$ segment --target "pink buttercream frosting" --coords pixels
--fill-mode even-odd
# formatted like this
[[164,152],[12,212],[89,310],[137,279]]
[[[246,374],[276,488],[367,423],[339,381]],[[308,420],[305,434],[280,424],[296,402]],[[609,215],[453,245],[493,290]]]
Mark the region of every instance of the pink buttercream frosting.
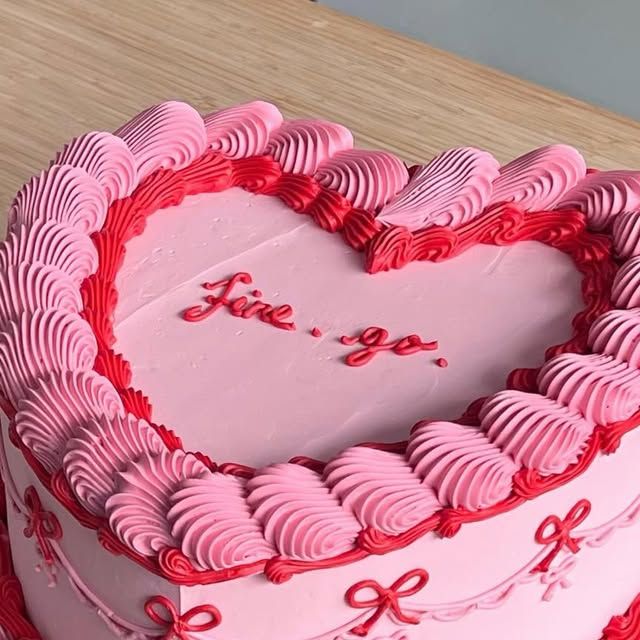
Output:
[[52,372],[89,370],[93,366],[97,353],[97,341],[88,323],[77,315],[51,309],[43,311],[39,309],[33,312],[22,313],[17,319],[8,323],[0,334],[0,391],[15,405],[42,378]]
[[138,181],[134,157],[126,143],[120,138],[110,133],[104,132],[90,132],[72,140],[57,154],[52,164],[73,166],[83,169],[90,175],[96,179],[103,189],[108,202],[128,196],[136,186]]
[[640,309],[630,309],[628,310],[612,310],[599,317],[590,328],[588,339],[589,346],[595,352],[612,356],[618,360],[626,362],[633,368],[640,368]]
[[246,500],[246,481],[236,477],[219,473],[212,473],[203,477],[185,480],[171,498],[171,509],[167,515],[173,538],[179,542],[183,553],[201,568],[217,570],[271,558],[276,550],[264,538],[260,524],[253,518]]
[[336,496],[331,493],[318,473],[301,465],[285,463],[269,466],[259,471],[247,484],[249,504],[257,521],[262,525],[266,540],[284,557],[300,560],[317,560],[335,556],[351,549],[361,527],[353,515],[342,508]]
[[145,556],[154,555],[164,548],[175,544],[167,518],[167,514],[171,505],[170,498],[182,481],[188,478],[204,477],[209,473],[206,467],[194,456],[180,450],[170,451],[163,449],[160,454],[147,456],[135,462],[130,462],[125,470],[116,474],[116,492],[106,502],[106,511],[111,528],[124,544]]
[[640,210],[620,213],[614,220],[612,230],[613,243],[616,254],[619,258],[627,259],[640,256]]
[[385,204],[407,184],[409,177],[406,165],[390,152],[353,149],[339,152],[320,166],[314,177],[323,186],[338,192],[349,200],[354,207],[375,210]]
[[612,287],[611,300],[616,307],[627,309],[640,306],[640,257],[636,257],[626,261],[616,274]]
[[215,151],[219,151],[231,158],[237,159],[262,154],[265,150],[271,134],[280,127],[283,121],[282,115],[276,106],[270,103],[262,101],[255,101],[237,105],[214,112],[203,117],[209,146]]
[[586,166],[584,158],[576,149],[567,145],[558,144],[541,147],[533,150],[517,158],[500,168],[500,172],[493,184],[493,190],[489,205],[509,202],[518,204],[524,211],[541,211],[551,207],[586,174]]
[[559,209],[576,209],[582,211],[587,217],[590,227],[596,230],[601,230],[607,227],[619,213],[637,210],[640,206],[640,172],[625,170],[593,172],[579,182],[575,187],[565,194],[555,207]]
[[13,230],[19,225],[24,224],[30,227],[38,220],[51,220],[71,226],[84,233],[93,233],[101,228],[105,220],[107,209],[107,201],[103,188],[97,180],[82,169],[66,165],[52,165],[49,169],[32,178],[16,195],[9,212],[9,229]]
[[473,511],[489,507],[508,497],[512,489],[512,481],[518,467],[512,458],[490,441],[484,433],[477,428],[450,422],[437,421],[420,423],[411,435],[407,451],[408,459],[416,474],[422,478],[424,483],[434,489],[440,503],[444,505]]
[[94,515],[105,516],[105,500],[116,491],[116,474],[126,468],[129,462],[134,462],[145,456],[160,454],[165,447],[157,433],[147,422],[129,414],[124,417],[121,413],[114,416],[103,415],[89,421],[74,433],[74,437],[67,442],[63,462],[63,467],[70,486],[81,504]]
[[122,138],[134,156],[137,170],[140,180],[159,168],[180,169],[190,164],[205,152],[207,141],[207,136],[202,118],[194,108],[184,102],[171,101],[158,104],[140,113],[127,123],[114,132],[115,136]]
[[381,210],[378,220],[386,224],[406,227],[413,230],[435,226],[450,226],[455,228],[479,215],[490,201],[494,182],[499,174],[499,164],[490,153],[469,147],[463,147],[444,151],[427,164],[416,171],[405,188]]
[[59,373],[53,373],[33,387],[18,404],[18,412],[16,416],[16,429],[25,445],[30,449],[47,470],[53,472],[61,467],[63,454],[70,438],[77,434],[90,420],[104,416],[108,418],[123,414],[124,410],[119,396],[109,381],[104,377],[92,371],[67,371]]
[[319,166],[338,152],[353,148],[353,138],[351,132],[341,125],[321,120],[300,119],[285,121],[281,127],[272,133],[265,152],[274,158],[281,166],[283,171],[288,173],[312,175],[317,171]]
[[555,356],[542,367],[538,375],[538,385],[541,392],[574,410],[579,411],[588,421],[604,425],[627,419],[640,407],[640,371],[608,355],[593,354],[581,355],[571,353]]
[[487,399],[480,412],[481,428],[486,434],[489,440],[514,459],[517,465],[536,470],[543,475],[561,473],[571,464],[575,463],[584,449],[587,440],[594,428],[593,424],[587,422],[581,414],[551,399],[538,394],[507,390],[498,393]]
[[0,327],[5,327],[9,320],[16,320],[24,312],[32,312],[38,309],[56,309],[69,313],[79,313],[82,309],[82,300],[79,290],[74,284],[70,277],[56,267],[45,265],[39,263],[31,264],[24,262],[17,266],[11,266],[4,270],[0,271]]
[[402,455],[362,446],[355,446],[344,451],[329,462],[324,473],[325,480],[332,492],[338,497],[344,508],[350,510],[364,528],[369,527],[390,535],[400,534],[432,515],[441,507],[432,488],[422,483]]
[[69,276],[77,287],[88,277],[95,272],[98,266],[98,258],[95,246],[88,235],[70,226],[51,220],[35,220],[31,226],[17,225],[7,234],[7,238],[0,244],[0,270],[6,270],[12,265],[16,266],[22,263],[40,263],[56,267]]

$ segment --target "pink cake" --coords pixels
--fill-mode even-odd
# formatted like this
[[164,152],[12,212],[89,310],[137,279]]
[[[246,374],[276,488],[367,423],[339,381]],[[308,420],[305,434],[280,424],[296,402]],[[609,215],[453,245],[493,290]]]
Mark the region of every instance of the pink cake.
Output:
[[0,463],[7,501],[0,524],[0,638],[4,640],[150,640],[497,640],[640,639],[640,580],[640,429],[640,171],[591,171],[578,151],[566,145],[543,146],[502,166],[490,153],[472,148],[449,149],[423,165],[409,167],[387,151],[357,149],[347,128],[321,120],[285,120],[275,106],[258,101],[202,116],[185,103],[167,102],[143,112],[114,133],[91,132],[73,140],[18,193],[10,209],[6,239],[0,245],[0,390],[2,401]]

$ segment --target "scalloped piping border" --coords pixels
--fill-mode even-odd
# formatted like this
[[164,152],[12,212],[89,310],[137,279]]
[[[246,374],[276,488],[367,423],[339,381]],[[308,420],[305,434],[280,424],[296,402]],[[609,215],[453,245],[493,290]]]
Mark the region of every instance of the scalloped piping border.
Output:
[[[310,215],[324,228],[333,231],[322,223],[332,211],[342,211],[344,239],[356,249],[365,249],[366,266],[370,272],[400,267],[412,260],[444,260],[454,257],[477,243],[511,244],[524,239],[535,239],[570,253],[585,277],[588,289],[596,294],[589,297],[589,305],[574,318],[575,336],[566,343],[547,349],[547,359],[562,352],[585,351],[587,330],[594,318],[609,309],[608,288],[615,269],[611,261],[597,262],[597,269],[589,265],[592,250],[608,252],[608,244],[602,236],[581,230],[582,214],[575,212],[526,214],[513,206],[496,207],[454,231],[440,228],[398,233],[398,228],[377,229],[362,247],[355,246],[348,232],[350,219],[361,230],[363,216],[373,221],[372,213],[353,208],[342,196],[319,185],[310,176],[283,174],[278,163],[265,155],[232,160],[210,150],[182,170],[160,169],[146,178],[131,196],[115,202],[110,208],[104,227],[93,239],[105,233],[122,246],[110,247],[108,242],[95,242],[101,259],[98,272],[85,281],[82,293],[94,302],[85,316],[96,333],[101,348],[95,370],[111,379],[121,395],[126,409],[135,415],[150,421],[151,406],[144,394],[123,384],[123,359],[109,350],[109,341],[112,330],[108,297],[99,294],[111,287],[126,240],[144,232],[145,218],[160,209],[178,204],[188,195],[240,187],[258,194],[277,196],[294,211]],[[622,423],[596,428],[581,459],[562,474],[542,478],[535,472],[522,470],[515,478],[513,495],[492,508],[476,512],[447,508],[399,536],[391,537],[370,529],[362,531],[354,550],[328,560],[302,562],[278,557],[221,571],[197,571],[178,549],[165,549],[156,559],[139,556],[116,538],[105,521],[85,512],[72,494],[61,471],[51,477],[13,433],[13,438],[40,479],[83,525],[97,529],[100,542],[113,553],[127,555],[149,570],[180,584],[192,585],[231,579],[263,571],[272,582],[282,582],[303,571],[336,566],[356,561],[371,553],[384,553],[404,546],[434,529],[446,537],[454,535],[463,523],[487,518],[517,507],[525,501],[568,482],[586,469],[599,451],[610,452],[616,449],[623,434],[639,425],[640,413]],[[508,388],[534,391],[536,370],[517,369],[509,376]],[[249,477],[255,470],[236,463],[215,464],[204,454],[195,454],[212,470]],[[156,427],[169,449],[183,448],[179,437],[164,427]],[[393,451],[402,451],[405,443],[366,443],[370,446]],[[480,401],[474,401],[460,422],[468,422],[476,419]],[[297,456],[292,461],[319,470],[324,463]],[[565,233],[574,239],[567,249]]]

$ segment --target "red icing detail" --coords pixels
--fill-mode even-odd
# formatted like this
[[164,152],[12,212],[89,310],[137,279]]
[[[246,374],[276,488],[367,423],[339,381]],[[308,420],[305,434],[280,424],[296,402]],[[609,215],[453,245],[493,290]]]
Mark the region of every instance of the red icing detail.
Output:
[[320,185],[310,176],[303,174],[283,174],[280,179],[262,192],[264,194],[277,196],[291,209],[299,213],[304,213],[310,206],[318,195],[321,189]]
[[185,195],[190,195],[223,191],[230,187],[232,183],[233,167],[231,161],[221,154],[208,150],[190,165],[176,172],[184,183],[185,189]]
[[[408,624],[418,624],[421,619],[417,616],[403,611],[400,600],[417,594],[428,584],[429,574],[424,569],[418,568],[404,574],[399,578],[388,588],[383,587],[376,581],[372,579],[360,581],[349,588],[344,596],[348,605],[357,609],[375,609],[374,613],[364,622],[351,629],[350,632],[361,637],[367,636],[369,632],[385,613],[390,613],[397,622]],[[369,597],[371,591],[376,595]]]
[[115,342],[115,337],[113,332],[112,315],[118,300],[118,293],[112,281],[105,280],[94,275],[86,279],[81,288],[84,308],[83,315],[93,329],[100,346],[109,350]]
[[448,363],[449,364],[447,359],[443,357],[439,357],[441,358],[436,359],[435,363],[438,367],[443,368],[444,368],[448,367]]
[[352,209],[352,205],[345,197],[338,193],[322,187],[317,197],[311,205],[307,212],[320,227],[329,232],[333,233],[343,228],[345,219],[347,215]]
[[283,174],[279,164],[271,158],[267,156],[254,156],[231,161],[233,173],[232,176],[232,186],[241,187],[254,193],[264,193],[271,190]]
[[603,632],[602,640],[638,640],[640,637],[640,593],[624,614],[615,616],[611,620]]
[[[100,233],[95,235],[107,233],[112,237],[114,242],[121,244],[125,243],[133,237],[141,235],[146,226],[146,215],[137,208],[134,204],[133,197],[130,197],[117,201],[110,207],[105,225]],[[102,257],[100,253],[100,261],[102,261]],[[98,251],[100,251],[100,246],[98,245]]]
[[183,448],[183,444],[181,439],[174,431],[167,428],[166,426],[153,424],[152,426],[161,438],[169,450],[177,450]]
[[367,272],[372,274],[393,269],[400,269],[412,260],[414,239],[414,235],[405,227],[395,226],[386,228],[371,239],[367,246],[365,254],[365,268]]
[[[248,299],[245,295],[234,299],[230,299],[231,293],[236,284],[253,284],[252,276],[244,271],[235,274],[230,278],[202,285],[204,289],[211,291],[222,289],[220,295],[208,295],[204,297],[205,305],[198,305],[185,309],[182,313],[183,319],[189,322],[198,322],[206,319],[223,307],[227,307],[232,315],[246,319],[256,316],[263,322],[270,324],[277,328],[287,330],[295,330],[295,323],[285,321],[292,316],[293,310],[290,305],[282,305],[275,308],[271,305],[260,301],[255,301],[248,305]],[[258,297],[262,296],[262,292],[255,289],[253,295],[258,292]]]
[[414,354],[423,351],[429,351],[437,349],[439,344],[435,341],[425,342],[416,334],[412,334],[392,342],[386,342],[389,336],[388,331],[382,328],[371,326],[366,329],[357,337],[342,336],[340,340],[344,345],[353,345],[358,342],[365,347],[353,352],[345,357],[346,364],[353,367],[363,366],[372,360],[376,354],[386,350],[402,356]]
[[391,550],[405,547],[426,534],[436,530],[440,524],[441,515],[437,513],[428,519],[416,525],[400,535],[394,536],[369,528],[361,532],[358,539],[358,546],[369,553],[381,555],[386,553]]
[[533,572],[547,572],[555,559],[565,546],[573,554],[578,553],[580,540],[572,537],[572,531],[581,525],[591,513],[591,503],[584,498],[576,503],[563,520],[555,515],[548,516],[540,525],[535,534],[535,539],[538,544],[545,546],[554,544],[553,550],[533,569]]
[[151,422],[152,412],[152,408],[148,398],[140,391],[128,388],[119,392],[121,396],[125,409],[130,413],[141,419]]
[[440,522],[437,528],[438,533],[445,538],[450,538],[457,534],[464,523],[482,521],[513,509],[519,506],[525,502],[525,498],[514,494],[493,506],[476,511],[470,511],[463,508],[445,508],[440,513]]
[[251,295],[257,298],[261,298],[263,296],[263,292],[262,291],[258,289],[254,289],[251,293]]
[[125,389],[131,384],[132,374],[130,363],[120,354],[116,354],[112,349],[99,351],[94,367],[95,371],[109,378],[117,389]]
[[62,529],[58,520],[55,515],[51,512],[44,510],[41,502],[35,487],[30,486],[25,489],[24,498],[24,503],[28,510],[27,520],[27,524],[23,532],[26,538],[31,538],[35,536],[40,553],[47,564],[52,565],[55,559],[50,542],[52,540],[57,541],[62,538]]
[[91,237],[97,249],[98,254],[100,258],[96,277],[100,278],[106,281],[113,281],[122,265],[126,253],[124,244],[115,237],[114,233],[105,228]]
[[374,215],[362,209],[352,209],[344,218],[343,234],[346,242],[353,248],[357,250],[362,250],[373,237],[382,229],[382,225],[376,221]]
[[187,188],[181,173],[168,169],[160,169],[144,179],[135,191],[135,211],[140,215],[146,217],[158,210],[179,204],[187,194]]
[[199,571],[195,570],[189,559],[179,550],[174,548],[165,548],[160,553],[158,557],[159,568],[154,570],[175,584],[185,586],[193,586],[201,584],[211,584],[231,580],[261,572],[265,566],[265,561],[259,561],[222,570],[213,570]]
[[321,329],[317,327],[313,327],[310,332],[313,337],[317,338],[322,337],[323,333]]
[[191,640],[190,633],[202,633],[213,629],[220,625],[222,617],[218,609],[212,605],[207,604],[197,606],[181,615],[172,601],[163,596],[158,595],[147,600],[144,607],[146,615],[155,623],[164,628],[166,632],[161,638],[165,640]]
[[340,566],[352,563],[362,559],[368,555],[366,551],[356,548],[334,557],[324,560],[302,561],[288,559],[280,557],[276,557],[269,559],[266,563],[264,570],[265,575],[268,580],[275,584],[281,584],[289,580],[295,575],[309,571]]

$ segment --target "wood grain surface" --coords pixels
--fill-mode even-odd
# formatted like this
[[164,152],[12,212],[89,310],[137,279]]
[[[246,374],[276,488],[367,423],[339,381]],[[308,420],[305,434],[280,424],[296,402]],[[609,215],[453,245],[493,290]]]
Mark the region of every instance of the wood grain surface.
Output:
[[112,130],[149,104],[170,98],[186,100],[203,112],[258,97],[276,102],[287,116],[322,116],[345,124],[354,131],[359,146],[385,147],[411,162],[423,161],[444,148],[463,144],[484,147],[504,161],[537,145],[559,140],[580,147],[591,165],[603,168],[640,167],[640,123],[475,64],[305,0],[0,0],[0,208],[3,217],[14,193],[28,177],[46,166],[58,148],[73,136],[92,129]]

